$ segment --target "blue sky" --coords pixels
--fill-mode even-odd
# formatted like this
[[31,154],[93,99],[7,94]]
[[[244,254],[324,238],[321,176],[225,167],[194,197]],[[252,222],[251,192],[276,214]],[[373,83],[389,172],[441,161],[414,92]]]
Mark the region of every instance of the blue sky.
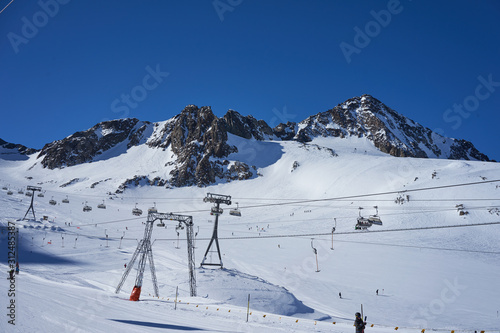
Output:
[[[16,0],[0,14],[0,107],[2,114],[0,138],[39,149],[47,143],[91,127],[102,120],[131,117],[152,121],[166,120],[177,114],[188,104],[210,105],[217,116],[223,116],[229,108],[264,120],[272,125],[288,121],[300,121],[309,116],[329,109],[351,97],[369,93],[402,114],[446,136],[468,140],[489,157],[499,160],[500,82],[500,1],[271,1],[267,0],[101,1],[53,0],[29,1]],[[1,9],[11,0],[0,0]]]

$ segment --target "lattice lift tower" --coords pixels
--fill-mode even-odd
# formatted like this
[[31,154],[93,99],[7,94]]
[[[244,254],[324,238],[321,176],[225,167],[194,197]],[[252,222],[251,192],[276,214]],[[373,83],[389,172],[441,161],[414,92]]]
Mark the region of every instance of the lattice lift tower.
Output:
[[153,211],[149,211],[145,228],[144,237],[139,243],[114,293],[119,293],[121,288],[132,268],[138,256],[140,255],[137,274],[134,287],[130,297],[130,301],[138,301],[140,296],[146,262],[147,257],[151,271],[154,290],[154,296],[158,298],[159,294],[152,252],[151,236],[154,222],[160,220],[159,226],[165,226],[162,220],[171,220],[180,222],[178,228],[183,228],[183,223],[186,227],[187,241],[189,274],[190,286],[190,296],[196,296],[196,286],[195,269],[194,252],[193,221],[192,216],[180,215],[169,213],[160,213]]
[[[213,232],[212,237],[210,241],[204,256],[201,266],[220,266],[221,269],[223,266],[218,239],[218,218],[224,211],[220,208],[220,204],[231,205],[231,196],[209,193],[207,195],[203,200],[205,202],[210,202],[215,204],[215,206],[211,208],[211,214],[215,216],[215,220]],[[219,259],[219,263],[206,263],[208,252],[216,252],[210,250],[214,242],[216,247]]]
[[34,220],[36,220],[34,208],[33,202],[34,204],[34,199],[35,195],[34,195],[36,191],[40,191],[41,193],[42,188],[37,186],[27,186],[27,191],[32,191],[31,199],[31,203],[24,217],[23,216],[23,220],[25,219],[29,212],[31,210],[33,214]]

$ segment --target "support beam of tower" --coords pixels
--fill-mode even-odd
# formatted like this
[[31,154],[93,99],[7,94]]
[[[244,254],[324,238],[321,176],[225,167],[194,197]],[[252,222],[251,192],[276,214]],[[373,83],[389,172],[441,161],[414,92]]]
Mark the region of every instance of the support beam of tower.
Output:
[[144,271],[147,259],[149,262],[154,290],[154,296],[158,298],[159,294],[152,252],[151,236],[154,223],[156,220],[160,220],[163,226],[163,220],[169,220],[178,221],[180,226],[186,227],[188,255],[188,260],[190,287],[190,296],[196,296],[196,286],[193,230],[193,220],[191,216],[173,214],[171,213],[159,213],[151,210],[148,215],[143,239],[139,243],[114,293],[119,293],[138,256],[139,261],[137,274],[133,290],[130,299],[135,301],[139,299],[143,282]]
[[[221,269],[223,266],[219,244],[218,239],[218,221],[219,215],[221,215],[223,211],[220,207],[220,203],[221,204],[231,205],[231,196],[209,193],[207,195],[203,200],[206,202],[214,203],[215,205],[211,210],[212,215],[215,215],[215,220],[214,227],[211,239],[208,246],[203,259],[200,266],[220,266]],[[207,262],[207,256],[209,252],[216,252],[210,248],[215,245],[219,260],[219,263]]]
[[32,211],[34,220],[36,220],[34,208],[34,202],[35,192],[37,191],[41,191],[42,189],[41,187],[35,186],[27,186],[27,191],[32,191],[31,202],[31,203],[26,213],[23,218],[24,221],[30,210]]

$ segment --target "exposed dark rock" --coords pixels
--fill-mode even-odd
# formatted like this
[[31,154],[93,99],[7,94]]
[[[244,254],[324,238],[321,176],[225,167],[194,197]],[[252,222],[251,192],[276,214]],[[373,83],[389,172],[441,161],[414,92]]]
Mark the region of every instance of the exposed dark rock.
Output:
[[150,124],[146,122],[141,122],[141,127],[137,128],[136,127],[140,120],[133,118],[129,119],[125,119],[108,121],[100,123],[88,130],[76,133],[62,140],[55,141],[45,145],[38,155],[38,158],[43,158],[41,162],[43,166],[52,169],[65,167],[93,161],[94,158],[113,147],[128,140],[127,144],[127,148],[139,143],[140,136],[143,131],[144,124]]
[[9,143],[0,138],[0,158],[5,159],[11,160],[28,159],[27,155],[30,155],[39,151],[39,150],[23,146],[25,145]]
[[[468,141],[445,138],[401,115],[368,94],[348,100],[332,109],[309,117],[299,123],[291,122],[280,124],[272,129],[262,120],[258,120],[251,116],[243,116],[231,109],[221,118],[216,117],[209,106],[199,107],[190,104],[177,115],[167,121],[159,123],[142,122],[137,119],[126,119],[109,121],[98,124],[86,131],[76,133],[64,139],[47,144],[40,152],[38,156],[42,165],[50,169],[66,167],[113,157],[135,146],[142,145],[165,152],[168,156],[164,164],[169,173],[168,177],[156,177],[152,179],[144,175],[125,180],[118,189],[118,193],[130,187],[146,185],[168,187],[195,186],[206,186],[215,183],[247,179],[259,176],[257,169],[240,161],[231,160],[228,156],[244,148],[228,144],[228,133],[250,140],[292,140],[304,143],[303,148],[308,150],[313,149],[325,150],[332,156],[338,156],[333,150],[308,143],[318,137],[336,137],[340,138],[355,137],[368,139],[380,151],[397,157],[444,158],[489,161],[488,157],[480,152]],[[18,150],[31,153],[36,151],[22,146]],[[0,139],[0,145],[6,145],[4,141]]]

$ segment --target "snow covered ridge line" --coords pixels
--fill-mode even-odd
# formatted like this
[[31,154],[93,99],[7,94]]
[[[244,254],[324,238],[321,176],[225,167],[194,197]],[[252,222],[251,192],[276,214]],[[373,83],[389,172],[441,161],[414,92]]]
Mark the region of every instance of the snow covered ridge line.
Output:
[[[446,138],[403,116],[368,94],[348,100],[327,111],[321,112],[298,123],[292,122],[282,123],[272,128],[264,120],[258,120],[251,116],[244,116],[231,109],[222,118],[216,117],[209,106],[200,107],[188,105],[181,113],[166,121],[154,123],[133,118],[101,122],[88,130],[77,132],[63,139],[46,144],[36,157],[30,159],[31,169],[37,165],[50,170],[59,169],[97,162],[108,162],[114,170],[121,169],[125,165],[134,165],[134,172],[111,178],[119,182],[113,191],[121,191],[126,187],[147,185],[171,188],[189,186],[205,187],[209,185],[256,178],[262,175],[262,170],[283,160],[285,150],[299,142],[307,151],[308,160],[343,157],[337,153],[337,147],[352,146],[356,153],[356,147],[372,156],[375,151],[398,157],[409,157],[489,161],[489,157],[479,152],[469,141]],[[326,153],[321,155],[314,149],[307,149],[314,146]],[[141,164],[140,160],[149,161]]]

